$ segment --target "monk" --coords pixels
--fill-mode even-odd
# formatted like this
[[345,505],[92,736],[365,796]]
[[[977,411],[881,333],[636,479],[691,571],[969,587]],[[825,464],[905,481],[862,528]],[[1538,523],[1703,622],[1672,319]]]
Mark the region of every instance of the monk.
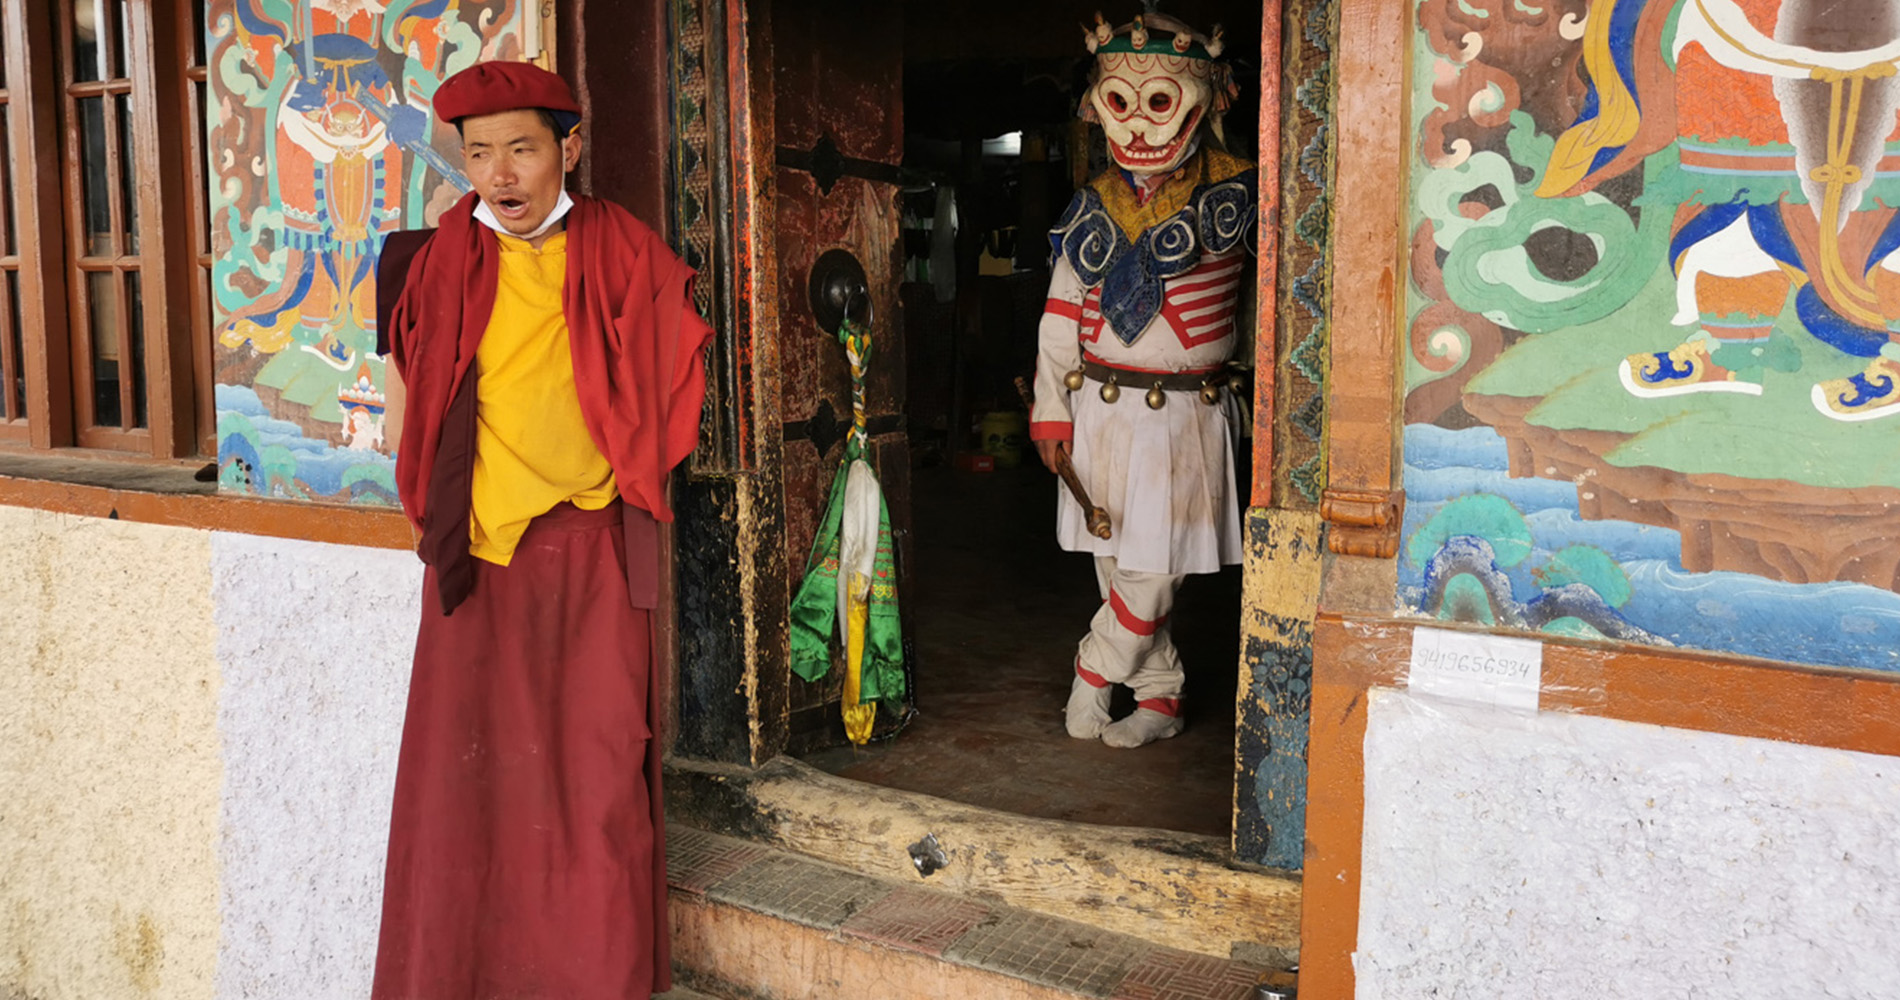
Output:
[[435,114],[459,130],[471,193],[443,214],[435,231],[391,234],[379,260],[379,335],[391,364],[399,494],[426,567],[422,614],[396,782],[374,987],[375,1000],[628,1000],[670,988],[657,721],[662,713],[653,692],[651,615],[658,593],[657,521],[671,520],[664,487],[668,471],[694,449],[704,391],[703,350],[711,331],[692,306],[690,270],[651,231],[618,206],[564,190],[581,153],[580,106],[561,77],[526,63],[485,62],[450,77],[434,95]]

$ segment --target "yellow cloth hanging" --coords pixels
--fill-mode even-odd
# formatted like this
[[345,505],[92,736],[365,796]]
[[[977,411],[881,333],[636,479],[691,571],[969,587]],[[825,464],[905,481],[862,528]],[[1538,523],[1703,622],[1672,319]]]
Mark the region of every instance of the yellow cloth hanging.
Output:
[[862,745],[868,741],[874,727],[877,702],[861,702],[860,697],[866,629],[868,616],[870,579],[862,573],[852,572],[849,583],[846,637],[846,675],[842,699],[842,712],[847,737],[853,744]]

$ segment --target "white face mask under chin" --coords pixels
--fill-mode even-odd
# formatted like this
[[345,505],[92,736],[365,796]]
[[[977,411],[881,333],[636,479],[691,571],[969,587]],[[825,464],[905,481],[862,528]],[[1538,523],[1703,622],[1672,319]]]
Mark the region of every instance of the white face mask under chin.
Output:
[[559,194],[556,204],[547,217],[534,231],[526,234],[516,234],[508,230],[493,212],[486,201],[479,201],[474,213],[476,219],[495,232],[517,238],[531,241],[538,238],[563,219],[575,204],[564,188]]

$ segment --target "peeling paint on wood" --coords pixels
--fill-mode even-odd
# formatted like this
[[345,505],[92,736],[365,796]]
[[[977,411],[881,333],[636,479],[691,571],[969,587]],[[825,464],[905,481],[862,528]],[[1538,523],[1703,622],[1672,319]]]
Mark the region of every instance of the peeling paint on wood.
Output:
[[1239,690],[1234,835],[1234,855],[1269,867],[1296,870],[1302,866],[1306,781],[1306,757],[1312,659],[1312,624],[1317,611],[1323,552],[1323,526],[1316,512],[1257,509],[1249,512],[1247,570],[1243,581],[1242,658]]
[[738,481],[732,478],[681,481],[675,488],[677,575],[682,584],[677,591],[680,727],[674,747],[678,753],[712,760],[749,762],[752,740],[748,727],[749,705],[755,693],[748,681],[744,586],[706,586],[713,580],[737,581],[741,575]]

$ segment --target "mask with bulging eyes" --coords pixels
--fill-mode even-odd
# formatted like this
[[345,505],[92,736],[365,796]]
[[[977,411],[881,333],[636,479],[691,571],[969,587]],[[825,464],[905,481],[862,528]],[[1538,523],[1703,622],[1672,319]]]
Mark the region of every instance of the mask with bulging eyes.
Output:
[[1166,174],[1178,168],[1193,150],[1195,135],[1203,117],[1211,110],[1213,91],[1208,78],[1209,62],[1172,55],[1133,53],[1105,53],[1099,59],[1098,79],[1089,91],[1089,101],[1106,134],[1111,155],[1118,165],[1136,175]]
[[1235,90],[1226,66],[1216,61],[1222,47],[1219,28],[1208,38],[1167,17],[1151,13],[1121,28],[1110,28],[1098,13],[1096,27],[1083,29],[1089,50],[1096,54],[1096,70],[1082,107],[1082,117],[1103,126],[1112,158],[1122,168],[1136,175],[1153,176],[1174,172],[1193,153],[1204,119],[1219,136],[1219,118],[1230,102]]

